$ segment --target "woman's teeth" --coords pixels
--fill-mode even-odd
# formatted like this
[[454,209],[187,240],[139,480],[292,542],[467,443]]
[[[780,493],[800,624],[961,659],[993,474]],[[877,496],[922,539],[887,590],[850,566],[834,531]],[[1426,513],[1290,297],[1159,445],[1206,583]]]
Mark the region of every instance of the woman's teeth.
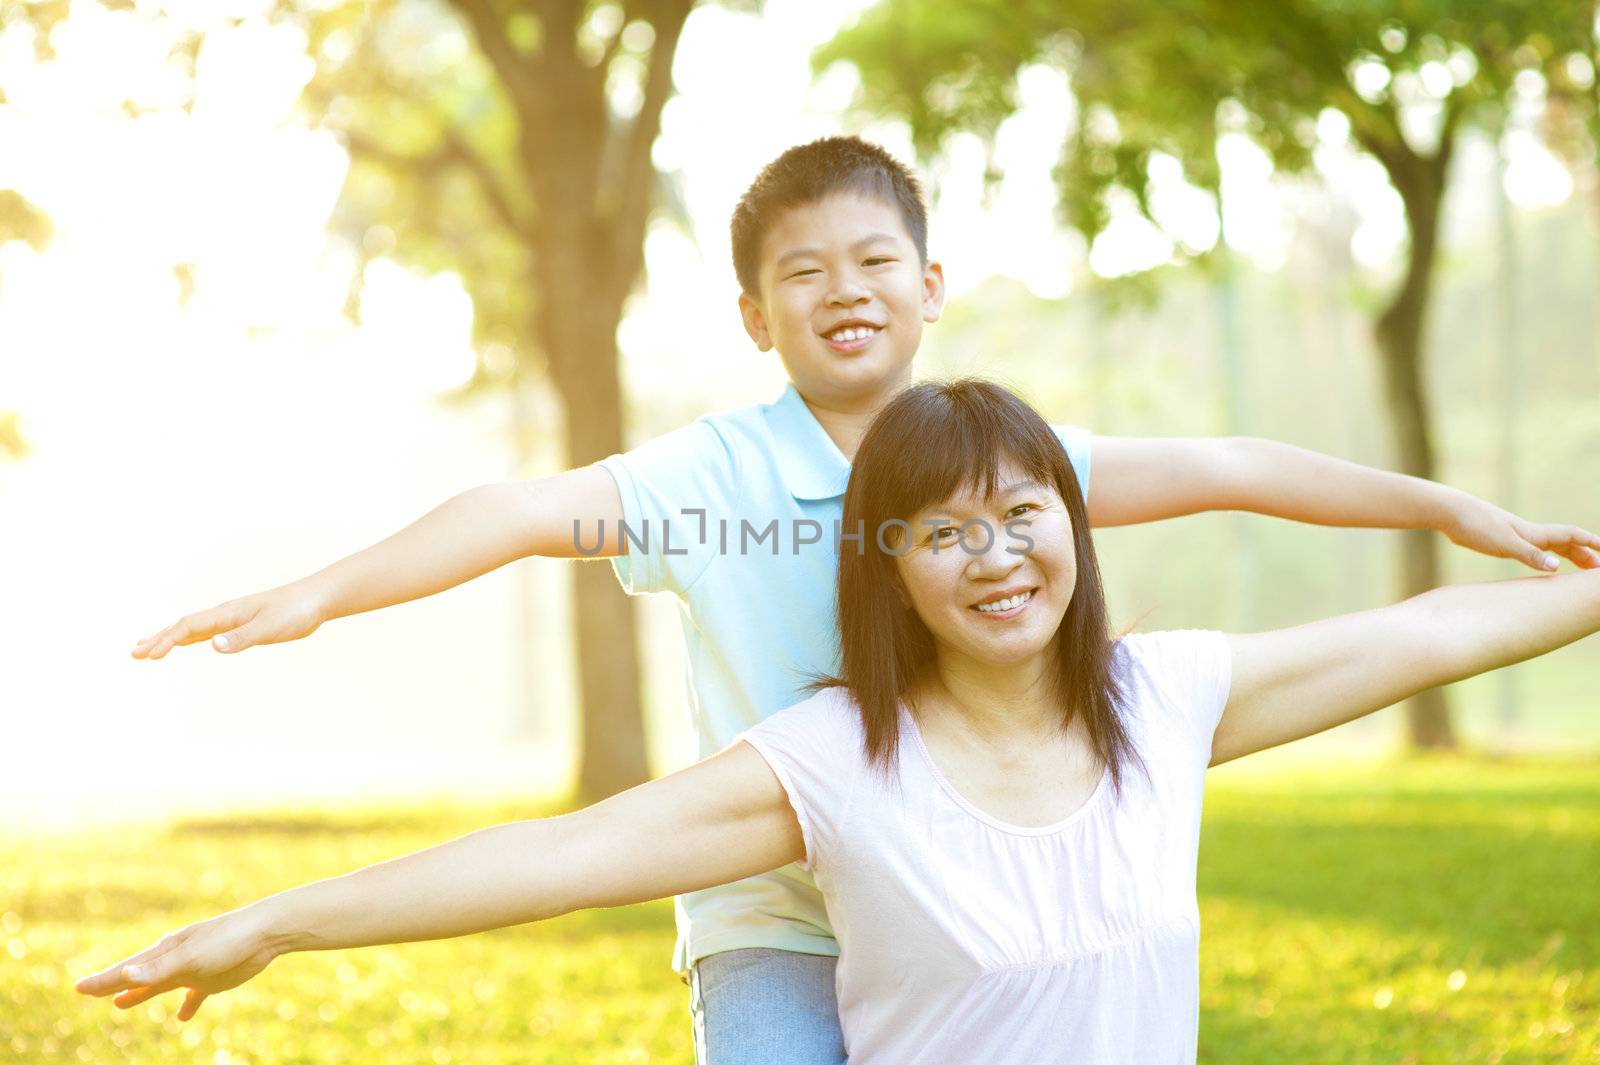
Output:
[[979,604],[975,607],[978,611],[987,613],[1007,611],[1031,599],[1033,592],[1029,591],[1008,598],[988,603]]

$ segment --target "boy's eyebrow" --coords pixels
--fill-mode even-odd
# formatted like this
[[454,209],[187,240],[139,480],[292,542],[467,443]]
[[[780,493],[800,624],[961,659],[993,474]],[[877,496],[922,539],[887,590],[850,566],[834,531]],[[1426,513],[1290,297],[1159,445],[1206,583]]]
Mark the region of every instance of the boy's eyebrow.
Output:
[[[779,256],[775,263],[776,267],[781,268],[788,262],[795,259],[820,255],[820,250],[813,247],[803,247],[790,250]],[[877,232],[868,235],[856,241],[850,246],[853,251],[881,241],[895,241],[896,237],[892,234],[884,232]]]

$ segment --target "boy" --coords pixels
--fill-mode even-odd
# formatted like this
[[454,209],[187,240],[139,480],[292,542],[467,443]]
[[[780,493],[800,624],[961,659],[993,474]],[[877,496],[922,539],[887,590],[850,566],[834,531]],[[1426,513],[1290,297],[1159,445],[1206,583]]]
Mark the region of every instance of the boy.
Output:
[[[733,219],[733,250],[745,328],[761,351],[776,349],[792,382],[777,402],[705,418],[620,456],[533,482],[485,486],[457,496],[396,535],[303,580],[189,616],[136,645],[135,657],[161,658],[173,646],[209,639],[228,652],[308,635],[323,621],[433,594],[526,555],[609,557],[629,593],[671,591],[685,604],[692,712],[702,757],[715,752],[755,721],[797,701],[813,675],[836,671],[833,602],[842,498],[856,446],[875,412],[908,383],[923,324],[938,319],[945,296],[941,266],[926,256],[926,214],[914,175],[885,152],[856,138],[834,137],[790,149],[763,170],[741,200]],[[1437,529],[1464,546],[1554,570],[1556,550],[1584,568],[1600,565],[1600,538],[1572,527],[1537,525],[1441,485],[1371,470],[1270,442],[1242,440],[1116,440],[1057,430],[1087,492],[1091,525],[1127,524],[1211,509],[1242,509],[1324,524]],[[679,942],[673,966],[689,978],[698,1060],[714,1064],[843,1062],[833,985],[834,941],[817,890],[797,867],[791,868],[678,899]]]

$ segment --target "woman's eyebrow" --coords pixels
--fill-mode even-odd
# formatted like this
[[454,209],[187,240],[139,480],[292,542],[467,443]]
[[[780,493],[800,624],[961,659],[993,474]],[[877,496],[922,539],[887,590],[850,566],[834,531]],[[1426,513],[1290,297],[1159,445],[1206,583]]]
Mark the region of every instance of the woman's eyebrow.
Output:
[[1034,494],[1046,491],[1045,486],[1034,480],[1028,480],[998,487],[994,493],[995,497],[1007,497],[1022,494]]

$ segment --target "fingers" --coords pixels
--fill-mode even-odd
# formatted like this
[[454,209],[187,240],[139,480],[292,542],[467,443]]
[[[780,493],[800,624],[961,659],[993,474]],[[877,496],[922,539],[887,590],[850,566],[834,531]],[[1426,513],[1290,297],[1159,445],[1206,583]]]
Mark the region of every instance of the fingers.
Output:
[[142,951],[121,960],[95,974],[83,978],[76,983],[75,988],[81,993],[100,997],[150,982],[150,974],[145,970],[154,962],[171,952],[181,939],[175,934],[166,937]]
[[186,988],[187,992],[178,1012],[178,1019],[185,1022],[193,1017],[210,993],[192,985],[194,981],[204,981],[203,966],[194,952],[191,934],[197,926],[191,926],[165,937],[156,944],[97,973],[79,980],[75,986],[79,992],[100,997],[114,995],[113,1004],[122,1009],[131,1008],[172,990]]
[[1582,569],[1593,569],[1600,568],[1600,552],[1577,544],[1572,544],[1556,550],[1575,565]]
[[74,986],[78,993],[99,997],[123,990],[129,985],[122,973],[124,963],[120,963],[100,972],[80,979]]
[[1531,568],[1543,572],[1549,572],[1559,568],[1559,558],[1526,539],[1519,538],[1511,548],[1511,556]]
[[133,658],[157,660],[163,657],[175,646],[186,646],[207,639],[220,632],[238,627],[249,619],[237,605],[230,603],[195,614],[189,615],[155,634],[139,640],[132,651]]
[[248,623],[216,636],[211,643],[217,651],[225,653],[234,653],[252,646],[261,641],[266,632],[266,626],[259,623],[259,615]]
[[[184,986],[173,979],[156,983],[128,988],[119,993],[112,1001],[117,1008],[126,1010],[141,1004],[151,999]],[[186,987],[184,1000],[177,1013],[177,1020],[187,1021],[193,1018],[209,994],[195,987]]]
[[1537,525],[1527,524],[1518,529],[1523,539],[1536,547],[1553,553],[1548,555],[1550,562],[1546,569],[1555,569],[1560,564],[1555,555],[1564,556],[1580,568],[1591,569],[1600,566],[1600,537],[1581,528],[1569,525]]
[[1568,527],[1570,531],[1569,541],[1600,553],[1600,536],[1587,530],[1576,527]]
[[193,978],[196,974],[191,948],[179,947],[167,951],[153,958],[124,966],[122,975],[133,988],[155,987],[163,991],[179,985],[185,977]]
[[130,989],[119,994],[112,1000],[114,1005],[122,1009],[131,1008],[168,991],[175,989],[176,985],[154,985]]
[[177,1014],[177,1019],[185,1022],[193,1018],[208,995],[204,992],[196,988],[189,988],[186,993],[184,1001]]

